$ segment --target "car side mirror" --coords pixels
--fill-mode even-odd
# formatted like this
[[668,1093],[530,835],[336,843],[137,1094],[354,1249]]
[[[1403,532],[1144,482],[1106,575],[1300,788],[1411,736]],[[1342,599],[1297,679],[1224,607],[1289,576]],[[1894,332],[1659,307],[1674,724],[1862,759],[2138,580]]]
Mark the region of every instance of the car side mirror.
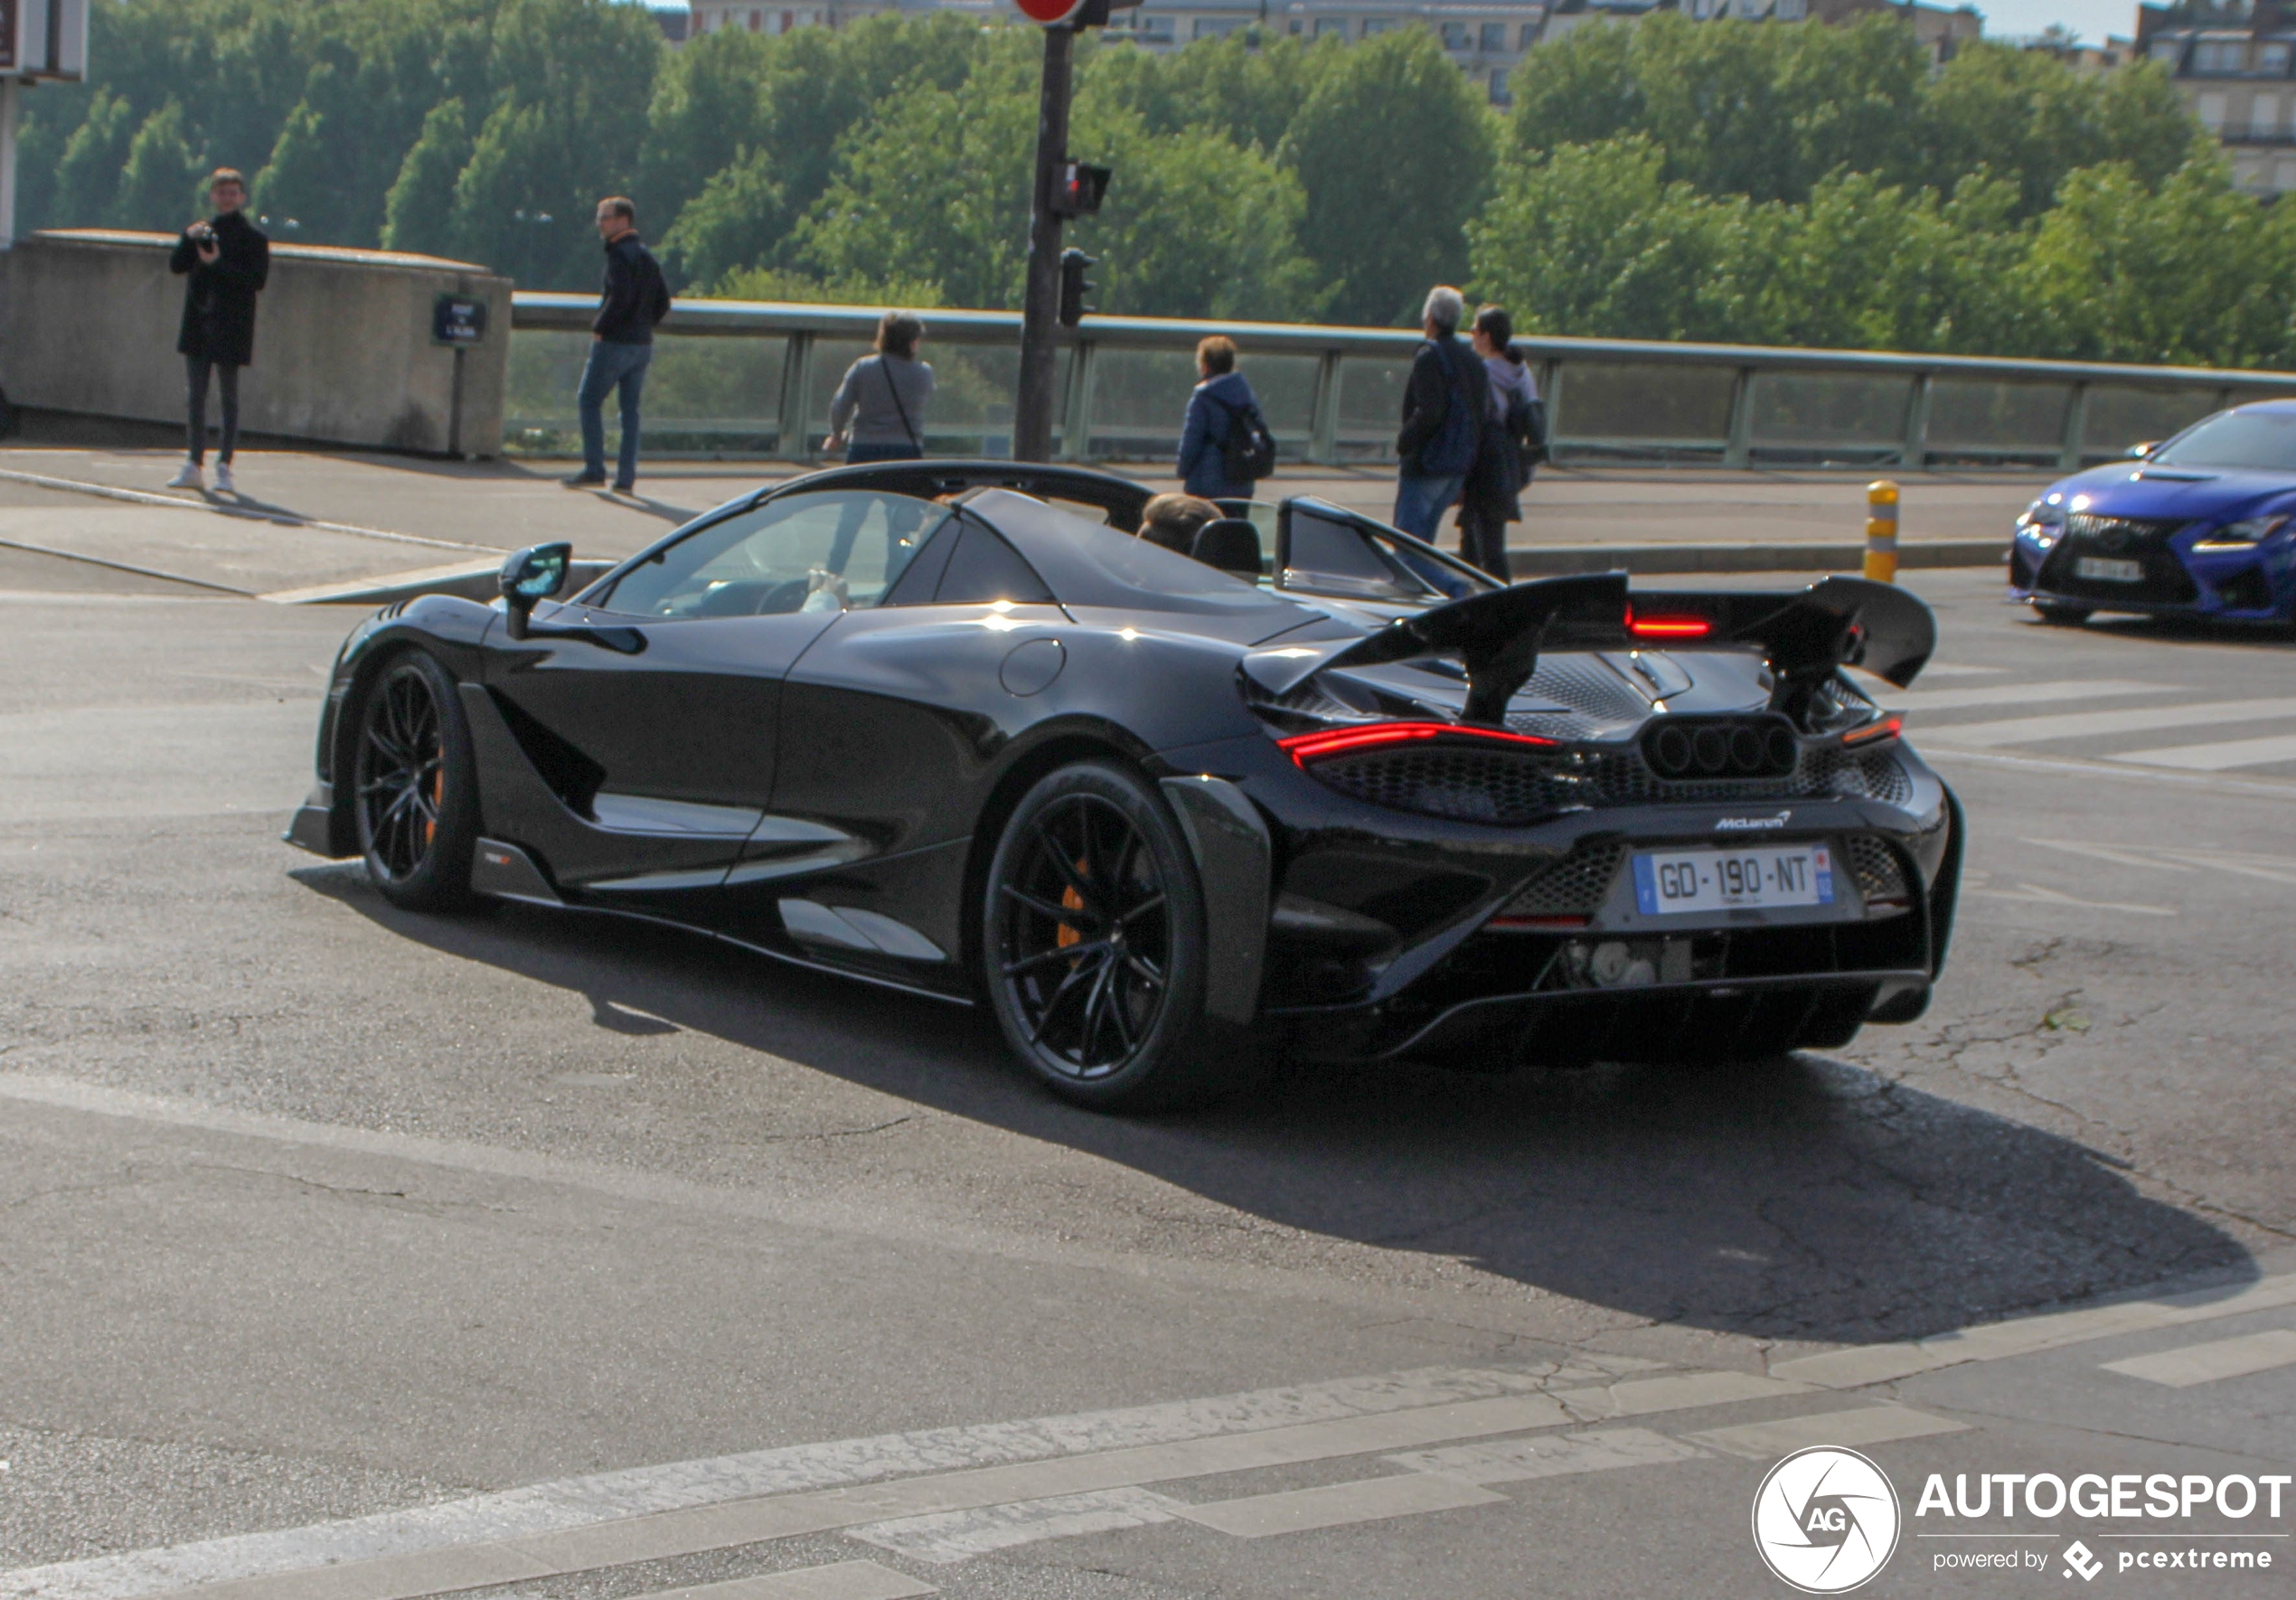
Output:
[[2149,458],[2156,453],[2160,447],[2161,441],[2147,441],[2131,445],[2125,453],[2129,458],[2141,460]]
[[506,607],[509,636],[514,640],[526,637],[528,616],[540,601],[555,596],[564,586],[569,568],[571,551],[569,543],[560,542],[529,547],[513,553],[505,561],[499,574],[499,587]]

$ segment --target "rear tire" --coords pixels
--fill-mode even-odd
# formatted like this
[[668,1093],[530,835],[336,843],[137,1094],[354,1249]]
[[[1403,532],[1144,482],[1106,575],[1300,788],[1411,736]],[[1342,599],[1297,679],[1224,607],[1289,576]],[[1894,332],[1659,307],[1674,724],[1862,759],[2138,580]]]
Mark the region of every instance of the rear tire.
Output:
[[2044,625],[2070,627],[2084,626],[2094,613],[2092,607],[2037,601],[2030,604],[2037,617]]
[[385,899],[402,909],[428,912],[458,909],[474,903],[469,876],[479,824],[475,760],[469,727],[453,678],[435,658],[414,649],[385,664],[359,703],[352,802],[358,840],[370,879]]
[[1146,1110],[1203,1103],[1226,1085],[1211,1065],[1203,1006],[1209,955],[1201,887],[1181,831],[1160,795],[1141,776],[1112,761],[1087,761],[1056,769],[1028,791],[1005,824],[985,880],[980,922],[983,984],[1008,1044],[1039,1082],[1067,1101],[1095,1109]]

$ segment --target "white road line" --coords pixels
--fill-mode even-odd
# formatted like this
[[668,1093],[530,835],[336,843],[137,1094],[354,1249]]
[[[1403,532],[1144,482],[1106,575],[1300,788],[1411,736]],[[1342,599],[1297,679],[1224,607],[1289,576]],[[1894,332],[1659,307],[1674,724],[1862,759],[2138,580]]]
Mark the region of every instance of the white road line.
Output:
[[1679,1410],[1808,1392],[1809,1384],[1734,1370],[1675,1375],[1619,1382],[1604,1388],[1567,1390],[1555,1396],[1578,1418],[1590,1421]]
[[1849,1447],[1966,1430],[1966,1425],[1901,1406],[1890,1405],[1824,1413],[1704,1431],[1685,1437],[1732,1455],[1755,1459],[1775,1458],[1814,1445]]
[[407,1600],[486,1585],[526,1581],[921,1515],[1423,1445],[1482,1435],[1555,1426],[1573,1420],[1556,1398],[1523,1395],[1018,1464],[936,1473],[898,1481],[709,1505],[476,1544],[339,1566],[280,1571],[181,1592],[208,1600]]
[[2296,698],[2271,698],[2128,710],[2028,717],[1944,726],[1934,730],[1931,742],[1959,747],[1982,747],[2102,737],[2167,728],[2178,728],[2242,721],[2296,719]]
[[1415,1473],[1178,1508],[1184,1519],[1236,1537],[1249,1539],[1313,1530],[1404,1516],[1503,1502],[1504,1497],[1462,1480]]
[[1945,677],[1959,677],[2002,674],[2014,669],[2005,667],[1931,662],[1922,669],[1923,678]]
[[2071,757],[2049,757],[1957,748],[1949,744],[1923,742],[1923,750],[1941,762],[1982,765],[2033,773],[2072,775],[2084,779],[2113,778],[2176,786],[2216,795],[2252,795],[2284,801],[2296,793],[2296,782],[2270,778],[2244,779],[2134,766],[2113,766],[2103,760]]
[[1923,711],[2098,699],[2127,695],[2178,692],[2178,686],[2111,680],[2066,680],[2030,683],[1927,691],[1885,691],[1876,697],[1887,709]]
[[1570,1435],[1477,1444],[1386,1456],[1387,1463],[1412,1471],[1436,1473],[1482,1486],[1702,1458],[1704,1453],[1691,1445],[1642,1428],[1619,1428]]
[[2162,748],[2110,755],[2107,760],[2188,771],[2214,772],[2245,767],[2296,762],[2296,735],[2280,735],[2230,741]]
[[[1075,1455],[1111,1448],[1162,1444],[1536,1391],[1541,1379],[1529,1373],[1457,1368],[1434,1368],[1163,1404],[779,1448],[571,1478],[402,1511],[0,1573],[0,1596],[9,1600],[115,1600],[268,1574],[472,1548],[473,1543],[544,1534],[690,1507],[970,1467]],[[1557,1404],[1546,1400],[1557,1423],[1569,1420]]]
[[2296,1273],[2263,1279],[2237,1290],[2209,1289],[1978,1326],[1917,1341],[1851,1348],[1776,1362],[1770,1370],[1776,1375],[1830,1388],[1858,1388],[1970,1362],[2002,1360],[2103,1337],[2192,1323],[2296,1304]]
[[869,1560],[860,1559],[761,1575],[634,1596],[631,1600],[903,1600],[938,1594],[936,1587]]
[[1181,1511],[1180,1502],[1143,1489],[1129,1487],[867,1524],[846,1530],[845,1535],[907,1558],[935,1564],[948,1564],[1040,1540],[1111,1531],[1172,1521]]
[[2274,1330],[2101,1364],[2103,1369],[2172,1388],[2183,1388],[2296,1364],[2296,1331]]

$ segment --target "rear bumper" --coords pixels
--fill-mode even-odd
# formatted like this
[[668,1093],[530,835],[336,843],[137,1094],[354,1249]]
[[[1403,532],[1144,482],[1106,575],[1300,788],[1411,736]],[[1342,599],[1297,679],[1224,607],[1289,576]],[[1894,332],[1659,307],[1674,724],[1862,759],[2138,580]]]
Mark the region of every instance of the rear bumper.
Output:
[[1339,1062],[1422,1059],[1499,1068],[1522,1062],[1666,1062],[1691,1057],[1729,1057],[1736,1043],[1790,1038],[1799,1045],[1821,1047],[1842,1044],[1868,1020],[1911,1021],[1925,1006],[1933,981],[1922,970],[1885,970],[1646,985],[1639,988],[1525,993],[1474,997],[1414,1019],[1385,1012],[1385,1008],[1317,1016],[1313,1026],[1300,1029],[1294,1048],[1303,1059]]

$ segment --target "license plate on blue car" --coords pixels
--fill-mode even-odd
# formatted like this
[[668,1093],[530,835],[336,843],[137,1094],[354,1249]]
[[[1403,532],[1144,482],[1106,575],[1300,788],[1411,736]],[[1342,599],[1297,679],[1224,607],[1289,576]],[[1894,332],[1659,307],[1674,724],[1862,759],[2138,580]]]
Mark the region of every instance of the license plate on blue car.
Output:
[[2085,579],[2128,583],[2141,582],[2145,575],[2141,562],[2131,560],[2122,560],[2084,556],[2075,560],[2075,576]]
[[1793,908],[1831,905],[1835,899],[1830,849],[1821,844],[1726,850],[1698,848],[1636,853],[1633,864],[1638,909],[1645,916],[1747,908]]

